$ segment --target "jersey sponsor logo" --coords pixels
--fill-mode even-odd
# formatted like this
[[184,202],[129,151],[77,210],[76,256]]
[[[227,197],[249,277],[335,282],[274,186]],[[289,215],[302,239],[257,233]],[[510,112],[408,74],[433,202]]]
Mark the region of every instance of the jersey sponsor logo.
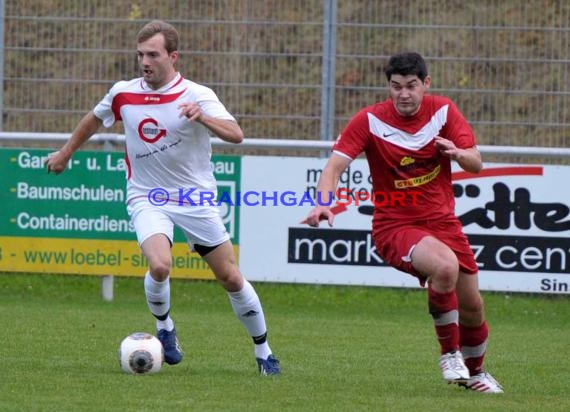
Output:
[[157,120],[150,118],[145,118],[139,123],[138,130],[139,137],[144,141],[148,143],[154,143],[166,135],[166,129],[159,129]]
[[401,159],[400,164],[402,166],[406,166],[415,163],[415,159],[409,156],[405,156]]
[[415,187],[423,185],[435,179],[439,174],[441,170],[441,166],[439,164],[434,170],[429,173],[425,175],[403,180],[394,180],[394,184],[396,188],[401,189],[409,187]]

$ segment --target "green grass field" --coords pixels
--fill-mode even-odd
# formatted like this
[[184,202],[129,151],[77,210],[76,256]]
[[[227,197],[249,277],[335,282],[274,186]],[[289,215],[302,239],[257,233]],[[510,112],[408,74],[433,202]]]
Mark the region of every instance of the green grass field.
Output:
[[137,376],[123,374],[117,360],[118,346],[123,337],[134,331],[154,331],[154,322],[146,308],[141,279],[115,278],[115,300],[105,303],[100,297],[100,279],[95,277],[2,274],[0,278],[0,300],[2,340],[0,347],[0,411],[423,411],[570,411],[570,298],[485,293],[491,332],[487,367],[504,386],[506,394],[490,395],[469,392],[443,382],[437,365],[438,351],[431,320],[427,312],[425,291],[375,288],[265,284],[257,283],[256,288],[264,304],[272,348],[281,361],[283,372],[281,377],[267,378],[258,376],[249,337],[233,314],[225,293],[215,282],[172,280],[173,314],[186,357],[181,365],[164,367],[157,375]]

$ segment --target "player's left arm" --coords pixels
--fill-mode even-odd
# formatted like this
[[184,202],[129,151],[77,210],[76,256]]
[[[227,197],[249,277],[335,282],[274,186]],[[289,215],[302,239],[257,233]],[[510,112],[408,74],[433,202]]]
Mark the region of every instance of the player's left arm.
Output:
[[435,138],[435,145],[441,154],[457,162],[462,169],[468,172],[477,173],[482,169],[483,165],[481,155],[476,145],[476,139],[471,127],[463,115],[458,108],[453,102],[449,101],[446,124]]
[[202,115],[197,121],[207,127],[210,131],[221,139],[228,142],[233,143],[241,143],[244,138],[244,134],[241,128],[237,122],[232,120],[214,118],[206,115]]
[[475,146],[463,149],[457,147],[452,141],[436,135],[435,142],[437,148],[443,155],[448,157],[457,162],[463,170],[473,173],[478,173],[483,167],[481,155],[479,151]]

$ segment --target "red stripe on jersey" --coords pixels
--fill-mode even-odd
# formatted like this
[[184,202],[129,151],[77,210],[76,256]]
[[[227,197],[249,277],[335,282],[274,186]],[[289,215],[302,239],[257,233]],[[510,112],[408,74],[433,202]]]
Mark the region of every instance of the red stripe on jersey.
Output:
[[125,160],[127,168],[127,179],[128,181],[131,177],[131,172],[132,174],[130,162],[128,155],[128,152],[125,144]]
[[168,90],[174,89],[173,88],[175,87],[183,81],[184,79],[181,75],[179,79],[174,85],[172,85]]
[[112,109],[116,121],[122,120],[120,110],[123,105],[149,105],[164,104],[172,102],[179,98],[187,89],[180,91],[182,92],[171,94],[166,94],[132,93],[125,92],[123,93],[119,93],[113,98]]
[[543,176],[543,166],[530,166],[528,167],[501,167],[485,169],[476,174],[463,171],[452,173],[452,180],[459,180],[477,178],[507,176]]

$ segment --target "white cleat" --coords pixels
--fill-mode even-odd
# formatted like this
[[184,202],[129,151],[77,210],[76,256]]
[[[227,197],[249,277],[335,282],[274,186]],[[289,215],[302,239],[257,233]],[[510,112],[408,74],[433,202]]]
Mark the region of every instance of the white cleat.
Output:
[[503,389],[499,383],[487,372],[482,372],[473,376],[464,383],[459,384],[469,390],[485,393],[503,393]]
[[466,383],[470,378],[469,371],[464,362],[463,357],[460,351],[455,351],[457,352],[443,354],[440,358],[439,364],[442,371],[443,377],[448,383]]

